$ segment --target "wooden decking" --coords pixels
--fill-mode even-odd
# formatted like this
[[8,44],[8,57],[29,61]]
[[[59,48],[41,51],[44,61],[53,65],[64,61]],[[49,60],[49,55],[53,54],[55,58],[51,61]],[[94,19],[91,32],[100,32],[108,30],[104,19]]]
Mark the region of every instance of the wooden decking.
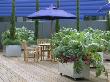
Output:
[[[89,80],[82,80],[76,81],[73,79],[68,77],[62,76],[59,74],[58,69],[58,63],[53,63],[49,61],[41,61],[38,63],[34,63],[33,60],[29,60],[31,61],[28,63],[26,63],[24,62],[22,57],[4,57],[2,53],[0,53],[0,82],[105,82],[109,82],[109,80],[107,81],[107,78],[103,75],[97,78],[96,79],[95,74],[93,70],[91,70],[91,76]],[[110,64],[109,62],[105,64],[108,68],[109,70],[110,68],[109,69],[110,65]]]

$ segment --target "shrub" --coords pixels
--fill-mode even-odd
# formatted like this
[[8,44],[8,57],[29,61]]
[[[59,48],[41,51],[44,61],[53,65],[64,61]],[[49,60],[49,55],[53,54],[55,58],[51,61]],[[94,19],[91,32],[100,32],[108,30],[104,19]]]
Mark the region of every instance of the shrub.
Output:
[[[96,66],[96,76],[98,76],[103,72],[105,72],[105,69],[103,65],[101,59],[102,61],[100,54],[99,56],[97,52],[100,51],[102,52],[105,48],[107,44],[107,43],[104,42],[107,41],[100,36],[103,35],[103,31],[96,29],[98,30],[94,30],[91,28],[87,29],[81,32],[79,32],[75,30],[73,30],[69,28],[62,28],[64,29],[59,32],[53,35],[52,39],[53,53],[58,60],[63,63],[71,62],[75,62],[75,64],[74,68],[78,74],[79,73],[80,73],[82,69],[83,66],[81,65],[85,64],[89,65],[92,64]],[[100,66],[100,70],[99,68]]]
[[10,44],[18,44],[24,40],[25,40],[29,43],[32,42],[30,43],[34,42],[34,32],[30,30],[26,29],[28,28],[23,27],[21,28],[16,28],[15,39],[16,40],[11,40],[11,38],[9,30],[6,31],[2,33],[2,43],[3,45]]

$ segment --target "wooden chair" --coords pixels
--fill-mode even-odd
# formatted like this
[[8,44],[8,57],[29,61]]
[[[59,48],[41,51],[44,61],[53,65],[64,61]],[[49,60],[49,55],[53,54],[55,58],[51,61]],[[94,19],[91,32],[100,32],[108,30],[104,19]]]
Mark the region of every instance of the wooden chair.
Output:
[[[37,42],[37,44],[41,46],[41,60],[45,60],[44,59],[45,54],[44,56],[45,52],[48,54],[48,58],[50,58],[51,50],[51,46],[49,45],[45,45],[46,44],[50,44],[50,39],[38,39]],[[44,45],[40,45],[43,44],[44,44]]]
[[38,45],[35,49],[36,53],[35,51],[35,58],[37,59],[37,63],[41,55],[41,47],[39,46]]
[[47,53],[47,57],[50,58],[51,52],[51,47],[52,46],[48,45],[43,46],[45,45],[41,45],[41,60],[44,60],[45,52]]
[[35,62],[36,58],[38,62],[38,58],[37,58],[39,54],[39,50],[38,47],[34,48],[30,47],[28,47],[26,41],[23,41],[22,46],[24,50],[24,61],[27,62],[28,62],[29,57],[30,58],[33,58]]

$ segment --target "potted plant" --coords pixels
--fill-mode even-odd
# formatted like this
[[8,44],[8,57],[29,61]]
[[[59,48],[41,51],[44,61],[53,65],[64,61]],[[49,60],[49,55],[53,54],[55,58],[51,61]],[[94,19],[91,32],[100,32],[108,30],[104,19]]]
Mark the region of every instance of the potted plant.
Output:
[[16,22],[15,9],[15,0],[12,0],[12,7],[11,20],[10,19],[11,26],[8,31],[4,32],[2,35],[2,42],[4,46],[5,44],[5,47],[6,51],[5,56],[20,56],[21,54],[21,48],[19,44],[20,44],[19,39],[17,39],[16,34]]
[[[68,44],[66,45],[60,45],[59,47],[55,48],[54,53],[56,58],[57,57],[59,61],[59,72],[62,74],[70,76],[74,78],[89,78],[90,72],[89,64],[90,60],[89,59],[89,55],[86,55],[85,52],[85,47],[79,42],[74,40],[70,40]],[[67,39],[66,37],[65,39]],[[74,70],[73,68],[74,66]]]
[[8,30],[2,33],[2,41],[1,41],[4,47],[4,49],[3,49],[5,54],[3,55],[10,56],[21,56],[21,49],[22,49],[21,45],[23,40],[25,40],[30,44],[35,43],[34,38],[34,32],[25,28],[26,27],[21,27],[23,28],[16,28],[15,39],[14,40],[10,38],[11,36],[10,35],[10,31]]
[[8,57],[13,56],[18,56],[16,57],[21,56],[21,50],[20,41],[16,39],[17,40],[6,39],[3,41],[3,45],[5,45],[5,49],[4,54],[6,56],[10,56]]
[[[87,32],[78,32],[78,31],[67,28],[67,30],[65,27],[64,29],[57,33],[53,35],[52,40],[53,53],[56,59],[58,59],[59,63],[59,72],[65,75],[72,76],[70,77],[77,78],[89,78],[90,72],[90,68],[89,68],[91,64],[95,65],[96,67],[96,76],[99,76],[104,70],[105,72],[105,69],[102,63],[102,59],[100,55],[97,55],[97,52],[98,48],[97,45],[93,45],[92,42],[93,41],[91,37],[90,36],[91,36],[93,35]],[[89,34],[89,39],[87,38]],[[94,46],[94,50],[93,48]],[[96,46],[97,48],[95,48]]]
[[20,40],[16,37],[16,39],[14,39],[14,40],[10,38],[9,30],[5,32],[2,34],[2,43],[4,47],[3,51],[4,49],[4,55],[7,56],[21,56],[21,45],[19,44],[21,44]]

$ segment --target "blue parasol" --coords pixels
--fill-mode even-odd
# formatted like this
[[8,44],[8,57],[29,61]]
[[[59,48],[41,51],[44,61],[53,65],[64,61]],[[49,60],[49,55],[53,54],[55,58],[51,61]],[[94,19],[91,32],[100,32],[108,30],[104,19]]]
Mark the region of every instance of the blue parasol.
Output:
[[31,14],[28,16],[27,17],[31,19],[42,19],[51,20],[51,34],[52,32],[52,28],[53,20],[58,19],[76,19],[76,16],[63,10],[56,9],[56,8],[52,6],[50,7],[49,8],[44,10],[40,10],[37,12],[35,12]]
[[68,13],[63,10],[51,9],[47,9],[45,10],[41,10],[32,14],[28,16],[28,18],[33,19],[44,19],[49,20],[62,19],[75,19],[77,17],[75,15]]

